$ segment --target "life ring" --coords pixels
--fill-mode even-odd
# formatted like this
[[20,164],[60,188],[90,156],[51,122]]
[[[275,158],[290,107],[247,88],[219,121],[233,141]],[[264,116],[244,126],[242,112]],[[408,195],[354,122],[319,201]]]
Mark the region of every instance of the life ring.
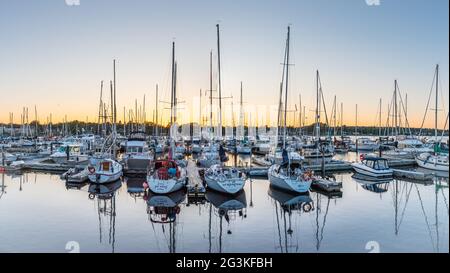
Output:
[[305,203],[302,208],[303,208],[303,211],[306,212],[306,213],[311,211],[312,207],[310,203]]
[[219,182],[224,182],[226,180],[226,176],[223,174],[219,174],[218,178]]
[[91,193],[90,193],[88,197],[90,200],[96,199],[95,198],[95,194]]
[[95,172],[95,167],[91,166],[90,167],[89,165],[88,170],[91,174],[94,174]]

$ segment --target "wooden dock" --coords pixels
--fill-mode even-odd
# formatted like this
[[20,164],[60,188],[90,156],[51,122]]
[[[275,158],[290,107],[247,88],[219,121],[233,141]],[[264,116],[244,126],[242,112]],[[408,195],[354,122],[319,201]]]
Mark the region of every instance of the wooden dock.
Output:
[[194,204],[203,203],[207,200],[205,198],[206,190],[202,178],[200,177],[199,170],[197,167],[195,162],[191,160],[188,160],[187,166],[188,182],[187,187],[188,203],[190,204]]

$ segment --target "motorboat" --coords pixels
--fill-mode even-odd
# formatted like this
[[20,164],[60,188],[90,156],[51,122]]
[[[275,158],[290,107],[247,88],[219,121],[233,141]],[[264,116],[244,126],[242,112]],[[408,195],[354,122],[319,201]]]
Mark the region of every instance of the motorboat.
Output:
[[83,145],[78,143],[68,143],[60,146],[56,152],[50,155],[50,159],[52,159],[55,163],[60,164],[67,164],[69,161],[74,162],[85,162],[89,160],[89,156],[83,152]]
[[125,144],[125,154],[123,158],[125,165],[125,169],[128,171],[141,171],[146,172],[149,164],[153,159],[153,155],[152,155],[146,142],[145,133],[132,133],[128,139]]
[[350,150],[353,151],[374,151],[379,149],[380,148],[380,144],[375,141],[370,139],[371,138],[361,137],[363,138],[358,138],[355,143],[350,144]]
[[361,162],[357,163],[358,162],[352,163],[353,170],[358,173],[366,176],[378,178],[389,178],[393,176],[393,170],[389,167],[387,159],[371,155],[361,155]]
[[241,142],[237,145],[236,150],[237,154],[250,154],[252,153],[252,149],[248,142]]

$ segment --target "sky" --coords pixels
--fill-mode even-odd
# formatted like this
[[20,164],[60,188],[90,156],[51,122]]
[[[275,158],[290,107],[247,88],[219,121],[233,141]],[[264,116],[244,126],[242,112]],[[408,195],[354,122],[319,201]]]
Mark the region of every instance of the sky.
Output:
[[[140,104],[146,95],[147,120],[152,120],[155,106],[155,88],[158,83],[161,101],[170,101],[171,44],[176,41],[177,87],[181,121],[199,120],[199,93],[209,89],[209,53],[213,52],[214,89],[217,90],[217,57],[216,24],[220,23],[222,92],[224,97],[232,97],[224,100],[224,122],[231,122],[231,113],[238,113],[240,82],[242,81],[246,121],[255,123],[255,116],[271,105],[277,105],[287,27],[291,27],[291,59],[288,101],[290,111],[300,104],[299,95],[306,110],[306,124],[314,121],[315,97],[315,72],[319,69],[328,116],[335,97],[339,106],[342,101],[344,124],[355,125],[356,104],[358,104],[358,125],[376,125],[380,97],[382,101],[382,120],[385,125],[396,78],[401,93],[408,96],[408,119],[411,126],[420,127],[425,110],[436,64],[440,65],[440,127],[443,127],[448,112],[449,84],[449,2],[445,0],[381,0],[379,5],[368,5],[365,0],[172,0],[80,0],[80,5],[68,5],[65,0],[0,0],[0,122],[8,122],[10,112],[14,113],[15,122],[19,124],[22,107],[28,107],[32,121],[36,105],[40,122],[45,122],[51,112],[54,122],[61,121],[66,114],[69,120],[97,120],[101,80],[107,85],[112,78],[112,60],[117,59],[117,103],[119,120],[123,119],[123,108],[133,108],[136,98]],[[160,115],[166,121],[169,117],[167,104],[160,103]],[[425,123],[426,127],[434,127],[433,118],[430,112]],[[289,112],[290,122],[295,118],[299,113]],[[205,96],[201,105],[207,105]]]

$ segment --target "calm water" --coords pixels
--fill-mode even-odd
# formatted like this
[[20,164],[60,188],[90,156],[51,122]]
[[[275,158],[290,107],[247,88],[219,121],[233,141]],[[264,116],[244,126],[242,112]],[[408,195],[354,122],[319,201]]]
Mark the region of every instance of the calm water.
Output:
[[147,196],[142,193],[142,179],[129,179],[104,187],[85,185],[79,188],[71,188],[56,175],[28,173],[21,175],[0,174],[0,217],[0,252],[67,252],[68,242],[76,242],[82,252],[335,252],[370,252],[365,248],[374,245],[382,252],[449,252],[449,240],[448,179],[435,179],[434,183],[426,185],[396,180],[374,187],[353,179],[350,173],[336,175],[336,179],[343,182],[342,195],[332,197],[314,192],[304,196],[295,196],[271,189],[267,180],[254,179],[245,186],[245,193],[233,198],[208,192],[208,202],[201,204],[188,204],[187,196],[181,193],[163,197]]

